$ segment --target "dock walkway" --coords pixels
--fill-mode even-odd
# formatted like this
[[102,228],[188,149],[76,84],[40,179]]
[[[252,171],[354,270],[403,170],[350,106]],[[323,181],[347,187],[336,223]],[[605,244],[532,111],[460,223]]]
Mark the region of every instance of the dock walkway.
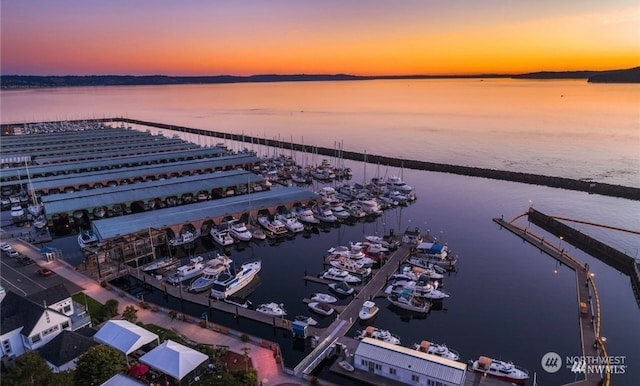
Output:
[[[505,221],[501,218],[494,218],[493,221],[539,249],[576,272],[577,298],[579,309],[579,322],[582,350],[582,356],[597,356],[608,357],[606,349],[600,335],[600,306],[596,287],[587,265],[579,262],[562,249],[545,240],[539,236],[526,229]],[[570,384],[574,386],[599,385],[602,379],[599,374],[588,373],[583,380]],[[605,371],[604,382],[605,386],[610,384],[610,374]]]

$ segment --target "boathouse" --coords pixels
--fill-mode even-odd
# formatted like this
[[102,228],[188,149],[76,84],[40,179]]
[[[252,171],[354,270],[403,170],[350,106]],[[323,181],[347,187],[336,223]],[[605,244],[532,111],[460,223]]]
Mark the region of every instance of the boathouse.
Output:
[[406,384],[411,385],[438,386],[459,386],[465,383],[466,370],[467,366],[463,363],[447,359],[431,354],[370,338],[364,338],[358,345],[354,354],[354,367],[358,370]]

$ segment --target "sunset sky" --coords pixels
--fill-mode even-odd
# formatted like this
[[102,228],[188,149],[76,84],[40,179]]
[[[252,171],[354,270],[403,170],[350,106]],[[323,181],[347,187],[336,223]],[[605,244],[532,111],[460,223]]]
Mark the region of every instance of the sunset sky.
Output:
[[149,0],[58,0],[54,1],[10,0],[1,4],[1,74],[6,75],[80,75],[101,74],[230,75],[313,73],[344,73],[366,75],[517,73],[545,70],[603,70],[640,66],[640,3],[636,0],[398,0],[315,0],[224,1],[210,0],[171,1]]

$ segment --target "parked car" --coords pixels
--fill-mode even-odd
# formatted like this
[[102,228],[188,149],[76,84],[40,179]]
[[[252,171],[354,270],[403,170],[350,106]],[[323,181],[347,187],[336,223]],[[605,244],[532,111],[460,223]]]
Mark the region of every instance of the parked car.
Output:
[[7,253],[9,257],[14,258],[16,258],[21,255],[16,251],[12,249],[13,250],[8,251]]
[[47,277],[52,275],[53,273],[54,272],[47,268],[41,268],[37,270],[37,272],[40,276]]
[[0,244],[0,250],[7,252],[11,251],[12,249],[11,244],[10,246],[7,242],[3,242],[1,243]]
[[17,260],[19,264],[24,265],[24,266],[33,264],[34,262],[32,259],[26,256],[22,255],[21,255],[17,257]]

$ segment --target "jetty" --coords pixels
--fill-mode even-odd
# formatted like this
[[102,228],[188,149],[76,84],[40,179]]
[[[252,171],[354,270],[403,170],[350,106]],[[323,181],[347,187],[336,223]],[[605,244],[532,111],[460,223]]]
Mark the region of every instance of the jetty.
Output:
[[606,369],[602,378],[599,374],[593,373],[584,374],[584,379],[571,383],[572,386],[602,385],[609,386],[611,373],[608,361],[608,356],[605,345],[605,340],[601,335],[601,312],[598,294],[593,275],[589,270],[589,266],[580,262],[564,250],[526,228],[515,225],[512,221],[508,222],[501,218],[494,218],[493,221],[500,225],[500,227],[508,230],[545,253],[576,272],[576,288],[579,311],[578,317],[582,351],[582,355],[586,357],[604,357]]

